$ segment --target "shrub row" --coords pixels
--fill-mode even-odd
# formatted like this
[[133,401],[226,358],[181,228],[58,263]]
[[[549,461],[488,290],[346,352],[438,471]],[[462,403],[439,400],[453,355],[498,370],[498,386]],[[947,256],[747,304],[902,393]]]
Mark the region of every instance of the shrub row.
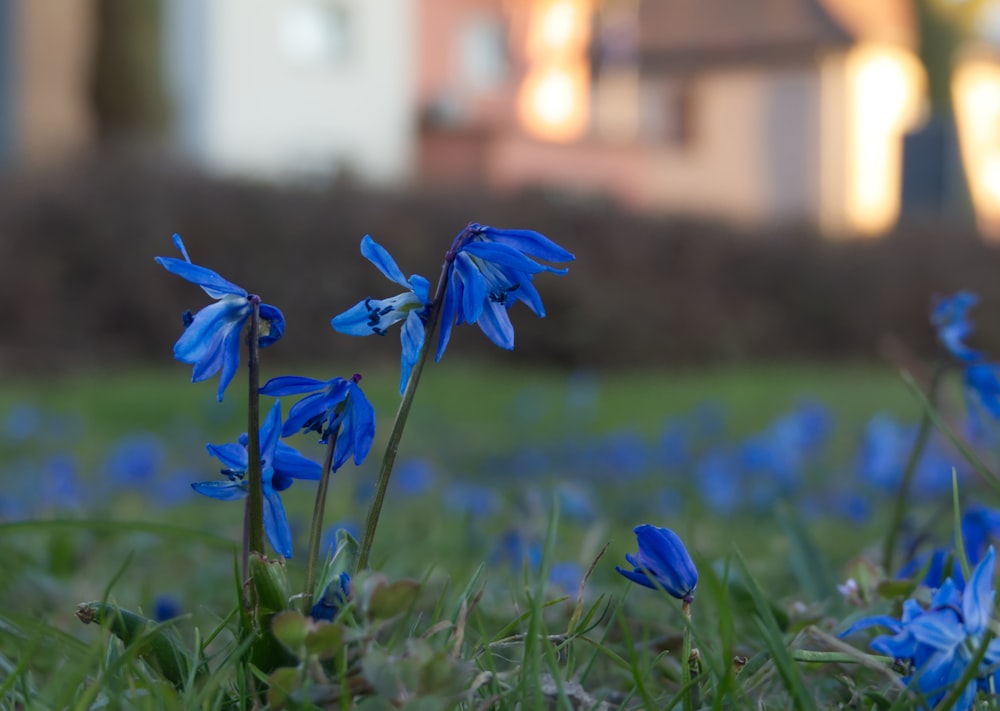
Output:
[[[9,176],[0,183],[0,303],[6,305],[0,363],[9,368],[86,366],[140,360],[163,362],[181,327],[180,312],[208,302],[195,288],[162,272],[151,257],[174,254],[169,235],[181,232],[196,263],[210,267],[282,308],[289,323],[285,341],[272,357],[312,362],[335,354],[349,359],[398,357],[398,351],[375,338],[353,339],[332,333],[328,319],[365,296],[389,296],[396,291],[357,251],[361,236],[368,232],[392,252],[405,273],[420,272],[435,282],[449,242],[467,221],[538,229],[578,255],[567,278],[537,277],[549,316],[539,321],[519,305],[513,314],[520,363],[599,367],[713,363],[774,358],[875,359],[885,338],[892,336],[920,355],[934,348],[927,315],[930,296],[968,287],[980,293],[984,302],[974,315],[981,327],[974,343],[1000,353],[1000,329],[992,325],[1000,308],[999,251],[966,231],[924,224],[872,241],[830,241],[804,228],[752,234],[716,224],[631,216],[604,202],[535,194],[503,198],[478,193],[376,192],[345,184],[281,187],[207,177],[164,163],[103,159],[42,176]],[[495,358],[493,347],[473,328],[458,333],[455,349]]]

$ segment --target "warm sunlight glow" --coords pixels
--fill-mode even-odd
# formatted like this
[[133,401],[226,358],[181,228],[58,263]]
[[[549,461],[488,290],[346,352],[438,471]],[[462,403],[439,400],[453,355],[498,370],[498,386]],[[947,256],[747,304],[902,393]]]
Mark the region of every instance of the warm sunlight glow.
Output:
[[590,9],[588,0],[541,0],[533,4],[530,14],[528,31],[527,50],[528,56],[532,58],[541,58],[557,53],[565,55],[572,54],[581,54],[586,51],[590,30]]
[[960,64],[955,71],[952,85],[961,152],[971,195],[980,228],[985,235],[993,239],[1000,239],[1000,66],[992,62],[977,60]]
[[586,127],[587,116],[588,72],[578,62],[576,66],[553,65],[540,67],[528,75],[522,84],[518,99],[518,113],[525,128],[533,135],[548,140],[562,142],[574,140],[582,135]]
[[530,11],[527,30],[527,56],[530,63],[518,93],[518,114],[521,124],[528,133],[540,139],[561,142],[572,141],[582,136],[587,127],[590,96],[589,63],[587,55],[591,21],[590,0],[535,0]]
[[919,61],[909,52],[898,48],[868,44],[853,49],[847,58],[847,78],[850,107],[848,121],[847,214],[850,226],[861,233],[878,234],[891,228],[897,219],[900,205],[902,150],[902,138],[905,132],[913,127],[919,117],[924,77]]

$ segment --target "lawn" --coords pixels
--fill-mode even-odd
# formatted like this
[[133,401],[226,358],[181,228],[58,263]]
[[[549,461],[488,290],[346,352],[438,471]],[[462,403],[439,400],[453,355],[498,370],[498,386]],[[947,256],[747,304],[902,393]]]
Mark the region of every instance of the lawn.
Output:
[[[632,527],[644,523],[668,527],[682,536],[703,574],[703,642],[716,653],[751,657],[765,648],[749,619],[762,619],[751,585],[730,600],[726,585],[752,574],[776,615],[778,637],[845,609],[832,583],[845,581],[857,556],[876,551],[887,523],[892,491],[867,483],[858,472],[865,427],[877,412],[911,425],[921,417],[921,405],[893,371],[877,365],[776,365],[650,372],[578,373],[468,365],[446,361],[430,367],[421,382],[374,548],[373,566],[391,577],[424,581],[422,597],[403,619],[413,630],[443,618],[467,584],[479,591],[478,613],[467,631],[470,638],[495,640],[521,629],[525,648],[465,659],[491,677],[478,694],[479,704],[511,692],[502,668],[523,652],[546,680],[568,659],[590,692],[626,708],[667,704],[655,678],[678,673],[657,656],[658,637],[683,630],[668,606],[647,589],[634,589],[613,570],[635,546]],[[0,705],[25,689],[44,687],[37,708],[97,702],[123,685],[147,688],[151,672],[118,678],[117,649],[72,616],[76,603],[107,598],[151,616],[160,604],[176,606],[184,639],[207,635],[232,608],[234,557],[240,538],[243,506],[196,496],[189,483],[217,478],[221,464],[208,456],[204,444],[232,442],[245,429],[245,395],[232,386],[222,404],[214,402],[214,384],[186,385],[187,367],[85,374],[34,382],[9,381],[0,389],[3,465],[0,528],[5,561],[0,579],[0,622],[9,632],[0,645]],[[376,368],[361,382],[377,412],[377,433],[371,457],[361,468],[348,464],[332,477],[327,514],[331,543],[337,525],[359,529],[399,397],[397,369]],[[604,637],[589,643],[607,651],[583,665],[572,651],[542,652],[524,642],[543,625],[568,625],[560,606],[543,612],[541,599],[575,598],[580,581],[607,542],[582,598]],[[301,481],[283,494],[297,553],[305,549],[314,485]],[[913,509],[912,525],[947,539],[950,515],[939,494]],[[314,437],[298,435],[288,441],[312,459],[323,457]],[[572,703],[572,688],[554,694],[518,687],[523,699],[559,698]],[[225,698],[228,681],[196,698],[207,708]],[[308,367],[301,371],[321,378],[350,374],[342,368]],[[136,703],[142,707],[186,707],[193,697],[178,692],[177,702]],[[293,589],[302,584],[301,561],[295,556],[287,565]],[[818,674],[828,699],[845,693],[831,677]],[[647,668],[649,689],[621,677]],[[733,575],[738,555],[746,556],[748,572]],[[794,462],[775,461],[776,453],[795,451]],[[631,661],[620,657],[626,649],[639,650]],[[981,491],[970,476],[968,492]]]

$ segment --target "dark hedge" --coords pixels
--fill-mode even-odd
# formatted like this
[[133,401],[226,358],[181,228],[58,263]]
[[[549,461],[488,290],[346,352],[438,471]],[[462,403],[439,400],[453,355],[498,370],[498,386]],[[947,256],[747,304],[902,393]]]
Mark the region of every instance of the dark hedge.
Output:
[[[125,160],[87,162],[53,175],[9,176],[0,183],[0,299],[5,311],[0,361],[8,370],[114,364],[135,360],[164,363],[181,328],[180,312],[209,303],[200,290],[163,271],[153,261],[154,255],[174,255],[170,234],[181,233],[195,262],[210,267],[283,309],[288,325],[285,340],[270,352],[270,358],[305,361],[398,357],[398,334],[360,339],[334,334],[328,319],[365,296],[385,297],[397,292],[358,252],[360,238],[368,232],[393,253],[405,273],[419,272],[436,282],[444,252],[466,221],[538,229],[578,255],[567,277],[537,276],[549,318],[538,320],[520,304],[511,311],[517,334],[518,362],[571,367],[653,366],[767,359],[876,359],[888,337],[924,356],[935,347],[927,316],[931,296],[970,287],[984,298],[973,315],[980,327],[972,342],[1000,354],[1000,330],[994,326],[1000,306],[1000,252],[968,232],[924,223],[876,240],[829,241],[803,228],[752,234],[713,224],[632,216],[605,202],[535,194],[500,199],[479,193],[378,193],[339,182],[322,188],[275,186],[209,178],[168,164]],[[450,348],[450,357],[501,357],[477,329],[461,329]]]

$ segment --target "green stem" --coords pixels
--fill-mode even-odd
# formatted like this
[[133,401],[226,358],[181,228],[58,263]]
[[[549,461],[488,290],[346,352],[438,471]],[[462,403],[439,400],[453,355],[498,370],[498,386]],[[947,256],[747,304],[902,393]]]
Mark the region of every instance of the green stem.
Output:
[[305,580],[302,599],[302,609],[304,614],[308,614],[311,608],[316,578],[319,548],[322,532],[326,500],[337,438],[340,428],[339,424],[328,435],[328,441],[324,457],[322,474],[317,489],[311,526],[306,562]]
[[433,348],[433,337],[440,320],[441,306],[448,282],[448,270],[452,256],[450,251],[449,256],[444,263],[433,300],[430,305],[426,323],[424,342],[419,356],[413,367],[391,430],[377,480],[376,490],[368,512],[355,571],[367,568],[374,537],[402,434],[405,427],[419,381],[429,354]]
[[680,663],[681,667],[683,695],[682,700],[684,711],[694,711],[694,692],[692,684],[692,671],[691,667],[692,643],[691,603],[685,600],[682,605],[682,612],[685,618],[685,626],[683,637]]
[[252,294],[249,298],[252,308],[248,341],[248,365],[249,375],[247,449],[248,463],[247,475],[249,491],[248,506],[248,539],[249,551],[245,551],[245,555],[254,552],[264,555],[263,514],[263,490],[259,434],[260,420],[259,391],[259,356],[260,298]]
[[[883,569],[887,575],[891,575],[898,536],[906,513],[909,491],[919,462],[927,443],[931,431],[932,419],[928,409],[924,409],[916,438],[908,459],[897,494],[890,524],[884,544],[882,557]],[[931,407],[935,404],[937,390],[948,367],[940,366],[933,373],[927,397]]]

